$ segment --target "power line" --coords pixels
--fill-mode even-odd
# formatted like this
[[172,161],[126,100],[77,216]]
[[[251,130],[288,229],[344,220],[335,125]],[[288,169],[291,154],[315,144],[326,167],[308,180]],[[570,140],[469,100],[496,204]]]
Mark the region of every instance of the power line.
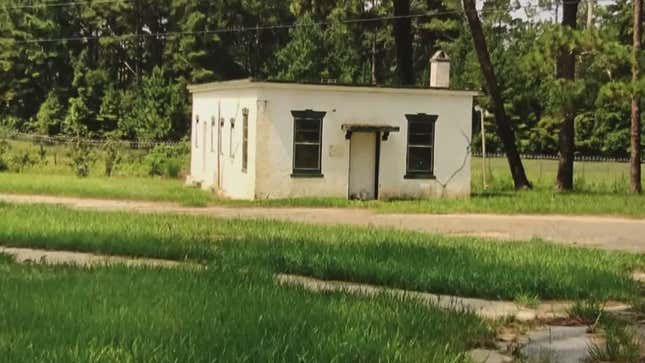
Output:
[[113,4],[120,3],[127,3],[131,0],[95,0],[93,1],[81,1],[59,2],[46,2],[39,4],[18,5],[14,5],[10,6],[6,5],[1,6],[1,8],[6,9],[31,9],[54,8],[70,7],[74,6],[87,5],[108,4],[113,3]]
[[[1,41],[12,41],[16,44],[43,43],[65,42],[72,41],[83,41],[103,39],[109,39],[120,40],[136,38],[171,38],[181,36],[218,34],[227,33],[233,33],[254,32],[262,30],[279,30],[313,26],[332,25],[336,22],[330,21],[322,21],[309,24],[294,23],[246,27],[233,27],[196,31],[183,31],[152,33],[128,33],[117,35],[97,35],[81,36],[58,38],[45,38],[22,40],[15,40],[12,38],[0,38]],[[427,17],[427,18],[444,15],[461,13],[452,9],[451,11],[433,12],[417,14],[351,19],[340,20],[338,23],[352,24],[393,20],[408,19]]]
[[[45,2],[38,4],[12,5],[2,5],[1,8],[8,9],[19,9],[42,8],[67,7],[87,5],[127,3],[131,3],[133,1],[131,0],[81,0],[79,1],[51,2]],[[564,0],[559,3],[562,4],[570,4],[576,2],[583,2],[580,0]],[[597,3],[613,3],[617,0],[596,0]],[[544,7],[545,6],[537,4],[533,5],[529,3],[523,7],[534,6]],[[198,0],[201,2],[210,2],[213,0]]]
[[[326,26],[333,25],[337,23],[352,24],[386,21],[391,21],[405,19],[430,18],[445,15],[457,14],[462,15],[462,10],[446,10],[437,12],[429,12],[418,14],[398,15],[364,18],[348,19],[336,21],[321,21],[308,24],[297,23],[255,26],[249,27],[232,27],[195,31],[182,31],[149,33],[129,33],[109,35],[95,35],[53,38],[42,38],[22,40],[16,40],[12,38],[0,38],[0,41],[11,42],[16,44],[51,43],[96,40],[103,39],[122,40],[142,38],[152,38],[163,39],[187,36],[232,33],[257,32],[257,31],[290,29],[302,27],[317,26]],[[480,15],[484,15],[488,12],[520,10],[512,7],[507,7],[503,8],[487,8],[479,11]],[[79,2],[57,3],[51,5],[77,4],[91,3],[88,1]],[[92,3],[114,3],[117,1],[111,0],[97,0]],[[577,2],[577,0],[565,0],[560,3],[565,4]],[[614,0],[595,0],[599,3],[604,2],[614,2]],[[526,8],[534,5],[528,4],[520,8]]]

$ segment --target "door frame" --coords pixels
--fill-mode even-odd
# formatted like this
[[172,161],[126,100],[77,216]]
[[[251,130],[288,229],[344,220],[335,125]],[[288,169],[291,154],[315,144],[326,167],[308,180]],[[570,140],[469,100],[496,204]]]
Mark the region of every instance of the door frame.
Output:
[[[373,131],[365,133],[373,133],[375,136],[375,152],[374,175],[374,200],[379,200],[379,178],[380,168],[381,136],[381,132],[377,131]],[[347,199],[350,199],[351,195],[351,167],[352,149],[352,145],[351,134],[349,140],[349,147],[348,168]]]

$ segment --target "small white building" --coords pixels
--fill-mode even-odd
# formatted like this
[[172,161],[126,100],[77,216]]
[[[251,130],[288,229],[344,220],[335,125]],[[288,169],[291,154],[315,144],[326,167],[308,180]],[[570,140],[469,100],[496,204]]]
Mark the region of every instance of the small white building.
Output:
[[468,196],[470,192],[470,148],[473,99],[475,92],[450,90],[446,88],[396,88],[349,86],[330,84],[319,85],[245,80],[238,80],[188,86],[192,96],[191,159],[189,183],[212,189],[223,196],[238,199],[252,199],[306,197],[330,197],[374,199],[421,198],[437,196]]

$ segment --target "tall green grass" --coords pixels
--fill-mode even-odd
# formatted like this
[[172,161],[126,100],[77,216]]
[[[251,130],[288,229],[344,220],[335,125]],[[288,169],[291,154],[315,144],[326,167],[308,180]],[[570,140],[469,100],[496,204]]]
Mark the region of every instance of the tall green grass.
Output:
[[263,266],[272,272],[296,273],[327,279],[337,279],[371,283],[416,290],[458,295],[512,300],[523,295],[535,296],[542,299],[610,298],[626,300],[638,295],[638,285],[629,277],[633,269],[645,266],[645,256],[561,246],[538,241],[502,243],[473,238],[432,236],[420,233],[361,228],[315,226],[271,221],[221,220],[205,217],[166,215],[149,215],[79,211],[51,206],[27,206],[0,204],[0,242],[9,245],[87,251],[127,255],[207,261],[244,266]]
[[317,295],[298,288],[284,288],[275,284],[268,273],[251,268],[241,272],[226,266],[211,265],[208,270],[196,271],[128,268],[118,267],[83,270],[73,268],[15,265],[0,258],[0,359],[4,362],[244,362],[373,362],[380,361],[403,362],[466,362],[464,351],[487,342],[493,337],[491,328],[473,314],[464,312],[446,312],[411,301],[385,296],[360,299],[340,293]]

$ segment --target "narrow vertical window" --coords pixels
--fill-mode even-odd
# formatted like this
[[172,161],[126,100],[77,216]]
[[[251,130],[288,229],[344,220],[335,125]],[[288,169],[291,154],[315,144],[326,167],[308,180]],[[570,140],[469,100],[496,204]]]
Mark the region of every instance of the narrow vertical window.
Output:
[[225,123],[224,118],[220,118],[220,120],[218,132],[218,147],[219,153],[220,155],[224,155],[222,144],[222,130],[224,129],[224,125]]
[[308,177],[322,176],[321,171],[322,131],[322,122],[326,113],[309,110],[303,111],[292,111],[292,115],[294,119],[293,154],[293,172],[292,176],[310,176]]
[[434,178],[434,152],[435,130],[435,124],[438,118],[438,115],[418,114],[408,114],[406,117],[408,121],[407,142],[406,178]]
[[231,118],[230,121],[229,143],[229,157],[233,158],[234,157],[233,150],[233,132],[235,125],[235,118]]
[[248,115],[249,111],[245,108],[243,111],[243,122],[242,129],[243,127],[242,138],[242,171],[245,172],[247,171],[248,163]]
[[198,148],[198,142],[199,136],[198,132],[199,130],[199,117],[197,114],[195,121],[195,126],[194,128],[195,132],[195,136],[194,140],[195,144],[195,148]]
[[214,115],[211,119],[211,125],[210,144],[210,151],[213,152],[215,151],[215,140],[214,142],[215,135],[216,123]]

